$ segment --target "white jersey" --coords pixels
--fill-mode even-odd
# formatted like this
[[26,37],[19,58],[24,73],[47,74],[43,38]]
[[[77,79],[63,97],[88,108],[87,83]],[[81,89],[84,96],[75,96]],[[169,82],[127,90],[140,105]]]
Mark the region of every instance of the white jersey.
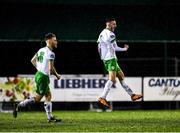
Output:
[[100,54],[102,60],[106,60],[115,59],[113,58],[117,59],[116,55],[116,51],[125,51],[128,49],[126,48],[122,48],[117,46],[116,37],[114,33],[108,29],[104,29],[100,34],[97,42],[98,44],[98,50]]
[[53,60],[55,59],[55,55],[54,52],[51,51],[49,47],[48,49],[47,45],[46,47],[44,47],[40,49],[39,50],[36,55],[37,57],[36,65],[36,69],[46,75],[50,75],[49,64],[48,65],[49,60]]

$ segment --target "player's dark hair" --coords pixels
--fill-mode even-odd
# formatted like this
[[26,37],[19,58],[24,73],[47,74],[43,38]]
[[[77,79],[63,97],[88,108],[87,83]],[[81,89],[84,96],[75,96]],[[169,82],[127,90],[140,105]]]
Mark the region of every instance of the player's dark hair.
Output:
[[57,36],[53,33],[47,33],[45,36],[45,41],[54,37],[55,37]]
[[106,18],[106,23],[113,21],[116,21],[115,18],[108,18],[107,20]]

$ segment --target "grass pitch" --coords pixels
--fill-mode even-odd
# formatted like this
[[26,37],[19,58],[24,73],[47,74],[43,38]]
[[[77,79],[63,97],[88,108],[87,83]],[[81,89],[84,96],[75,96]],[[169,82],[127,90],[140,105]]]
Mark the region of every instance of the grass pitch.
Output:
[[34,132],[55,132],[53,131],[60,132],[70,132],[68,131],[77,132],[87,132],[85,131],[94,132],[130,132],[128,131],[135,132],[167,132],[174,131],[172,132],[180,131],[180,110],[161,110],[156,111],[123,111],[103,112],[99,113],[95,112],[83,111],[57,111],[53,113],[64,120],[60,123],[47,123],[45,112],[22,112],[18,113],[18,116],[15,120],[10,113],[0,113],[0,131],[12,132],[16,131],[20,132],[21,131],[25,132],[29,131]]

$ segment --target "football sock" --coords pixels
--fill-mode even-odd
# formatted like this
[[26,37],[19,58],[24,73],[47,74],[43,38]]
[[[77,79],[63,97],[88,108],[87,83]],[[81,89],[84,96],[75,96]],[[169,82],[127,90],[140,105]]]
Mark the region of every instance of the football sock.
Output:
[[44,108],[46,112],[47,118],[50,119],[53,117],[52,112],[52,102],[44,102]]
[[101,96],[102,98],[106,99],[107,96],[110,90],[112,85],[113,85],[113,82],[110,80],[108,80],[105,85],[103,92]]
[[18,106],[22,107],[26,107],[28,105],[35,103],[35,101],[34,97],[30,97],[26,99],[25,100],[20,102]]
[[129,95],[132,96],[133,92],[132,91],[127,84],[126,84],[124,80],[121,80],[120,82],[122,86]]

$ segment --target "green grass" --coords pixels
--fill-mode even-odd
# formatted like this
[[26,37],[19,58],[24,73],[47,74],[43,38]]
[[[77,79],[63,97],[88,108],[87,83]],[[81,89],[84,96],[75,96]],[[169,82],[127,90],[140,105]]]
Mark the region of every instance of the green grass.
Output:
[[79,132],[77,131],[101,132],[106,132],[110,131],[114,132],[118,131],[125,132],[145,132],[143,131],[149,132],[153,131],[154,132],[167,132],[174,131],[172,132],[178,131],[180,132],[180,110],[173,111],[175,110],[167,111],[169,110],[163,110],[161,111],[115,111],[110,113],[106,112],[96,113],[98,112],[78,111],[62,111],[54,112],[55,115],[64,120],[60,123],[47,123],[46,117],[44,112],[24,112],[18,113],[18,118],[14,119],[10,113],[0,113],[0,131],[37,131],[52,132],[54,131],[59,132],[64,131],[64,132],[68,131]]

